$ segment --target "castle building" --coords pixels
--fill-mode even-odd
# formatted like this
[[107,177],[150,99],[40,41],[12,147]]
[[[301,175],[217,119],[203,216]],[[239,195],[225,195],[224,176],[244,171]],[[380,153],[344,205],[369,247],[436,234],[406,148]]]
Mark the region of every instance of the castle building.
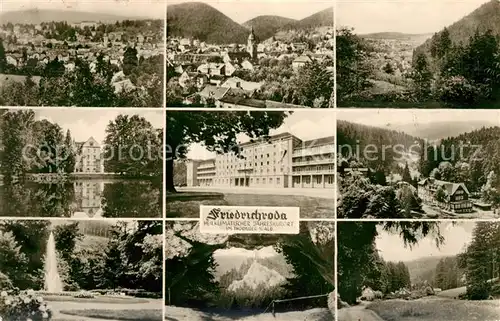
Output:
[[75,173],[102,173],[104,168],[103,163],[103,159],[100,144],[91,136],[87,141],[83,142],[75,143],[77,155],[76,156]]
[[251,27],[250,35],[249,36],[247,42],[247,51],[251,57],[252,60],[256,60],[257,58],[257,40],[254,33],[253,27]]
[[232,152],[217,156],[213,159],[203,160],[188,160],[187,165],[187,186],[249,187],[276,188],[334,188],[334,159],[335,149],[333,136],[325,137],[313,140],[303,141],[289,132],[272,136],[267,140],[262,139],[238,145],[239,154]]

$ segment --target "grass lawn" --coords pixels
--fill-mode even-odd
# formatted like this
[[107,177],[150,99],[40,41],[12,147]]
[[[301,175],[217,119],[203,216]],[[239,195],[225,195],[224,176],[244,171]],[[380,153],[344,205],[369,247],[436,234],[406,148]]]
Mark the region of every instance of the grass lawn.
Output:
[[163,313],[161,309],[125,310],[115,310],[93,309],[86,309],[82,310],[63,310],[59,313],[64,314],[82,317],[114,320],[129,321],[162,321]]
[[292,195],[276,195],[254,194],[235,194],[229,193],[224,195],[224,200],[182,201],[167,202],[166,207],[167,217],[198,218],[200,214],[199,209],[200,205],[253,206],[257,204],[260,206],[267,206],[300,207],[300,218],[334,218],[334,199],[329,199],[313,197]]
[[500,301],[496,300],[486,301],[472,301],[431,298],[410,301],[402,300],[395,300],[381,301],[373,303],[367,307],[377,313],[380,317],[386,321],[470,321],[475,320],[479,321],[494,320],[498,320],[500,313]]
[[141,298],[120,297],[102,296],[97,296],[94,298],[77,298],[70,296],[43,295],[44,300],[50,302],[67,302],[90,303],[97,303],[120,304],[133,304],[144,303],[148,302],[148,300]]

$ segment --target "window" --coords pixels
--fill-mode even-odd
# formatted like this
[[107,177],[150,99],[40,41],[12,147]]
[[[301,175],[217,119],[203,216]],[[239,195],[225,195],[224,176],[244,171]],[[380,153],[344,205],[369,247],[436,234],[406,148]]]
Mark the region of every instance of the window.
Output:
[[280,177],[276,178],[276,183],[279,184],[280,184],[280,178],[278,178]]
[[273,184],[273,178],[269,178],[269,183],[272,184]]

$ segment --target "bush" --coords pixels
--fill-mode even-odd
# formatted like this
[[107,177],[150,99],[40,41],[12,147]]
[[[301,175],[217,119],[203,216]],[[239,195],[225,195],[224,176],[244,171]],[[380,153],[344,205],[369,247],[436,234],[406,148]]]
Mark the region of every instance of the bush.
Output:
[[21,292],[16,289],[9,291],[2,291],[0,294],[0,316],[3,320],[16,321],[24,321],[28,320],[37,321],[44,321],[51,320],[52,312],[48,306],[44,301],[42,297],[36,295],[34,291],[30,290]]
[[453,76],[441,80],[437,85],[436,90],[436,96],[443,102],[455,105],[463,105],[468,106],[473,105],[485,100],[489,97],[489,91],[488,87],[484,85],[476,84],[462,76]]
[[78,298],[93,298],[96,296],[91,292],[86,291],[82,291],[78,293],[77,292],[74,296],[73,294],[73,297]]
[[1,272],[0,273],[0,289],[3,290],[9,290],[13,288],[13,286],[12,282],[8,276]]

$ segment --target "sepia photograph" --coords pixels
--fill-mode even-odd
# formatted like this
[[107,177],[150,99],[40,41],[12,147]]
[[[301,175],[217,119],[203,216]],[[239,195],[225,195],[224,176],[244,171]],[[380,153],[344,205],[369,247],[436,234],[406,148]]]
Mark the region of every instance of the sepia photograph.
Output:
[[176,1],[168,1],[167,12],[167,70],[166,107],[247,108],[280,108],[284,109],[310,107],[315,108],[334,108],[334,67],[334,15],[332,2],[313,2],[302,0],[292,0],[257,2],[248,0],[238,1]]
[[0,109],[0,216],[15,217],[130,218],[134,217],[149,218],[162,217],[163,203],[163,112],[154,110],[132,112],[130,109],[75,109],[71,108],[57,109]]
[[337,217],[349,219],[387,218],[442,219],[498,219],[500,214],[500,162],[498,158],[500,154],[500,112],[492,110],[416,110],[408,111],[396,109],[338,109],[337,114]]
[[295,207],[300,207],[300,218],[334,218],[334,174],[335,170],[334,115],[332,110],[313,110],[288,112],[274,111],[167,111],[166,148],[166,217],[200,218],[200,205]]
[[4,320],[63,321],[71,320],[88,321],[104,320],[159,321],[163,320],[162,290],[163,286],[163,226],[161,221],[130,221],[26,220],[0,220],[0,315]]
[[171,221],[166,223],[166,244],[170,245],[165,250],[165,306],[165,320],[172,321],[208,320],[220,321],[241,320],[249,321],[284,320],[334,321],[335,309],[334,281],[335,233],[335,224],[331,222],[300,222],[300,233],[291,235],[275,234],[201,234],[198,221]]
[[500,108],[500,103],[500,23],[500,4],[499,0],[437,1],[351,1],[339,0],[336,6],[336,77],[337,83],[336,98],[338,107],[447,108]]
[[3,1],[0,10],[0,106],[54,106],[119,107],[163,107],[165,45],[164,23],[166,6],[163,0],[129,0],[125,1],[105,0],[96,1],[78,0],[53,1],[49,0],[18,0],[14,1]]
[[338,321],[443,321],[496,320],[500,313],[499,252],[500,246],[500,225],[496,222],[432,221],[419,221],[409,222],[388,221],[384,222],[338,222],[338,252],[337,268],[338,276]]

